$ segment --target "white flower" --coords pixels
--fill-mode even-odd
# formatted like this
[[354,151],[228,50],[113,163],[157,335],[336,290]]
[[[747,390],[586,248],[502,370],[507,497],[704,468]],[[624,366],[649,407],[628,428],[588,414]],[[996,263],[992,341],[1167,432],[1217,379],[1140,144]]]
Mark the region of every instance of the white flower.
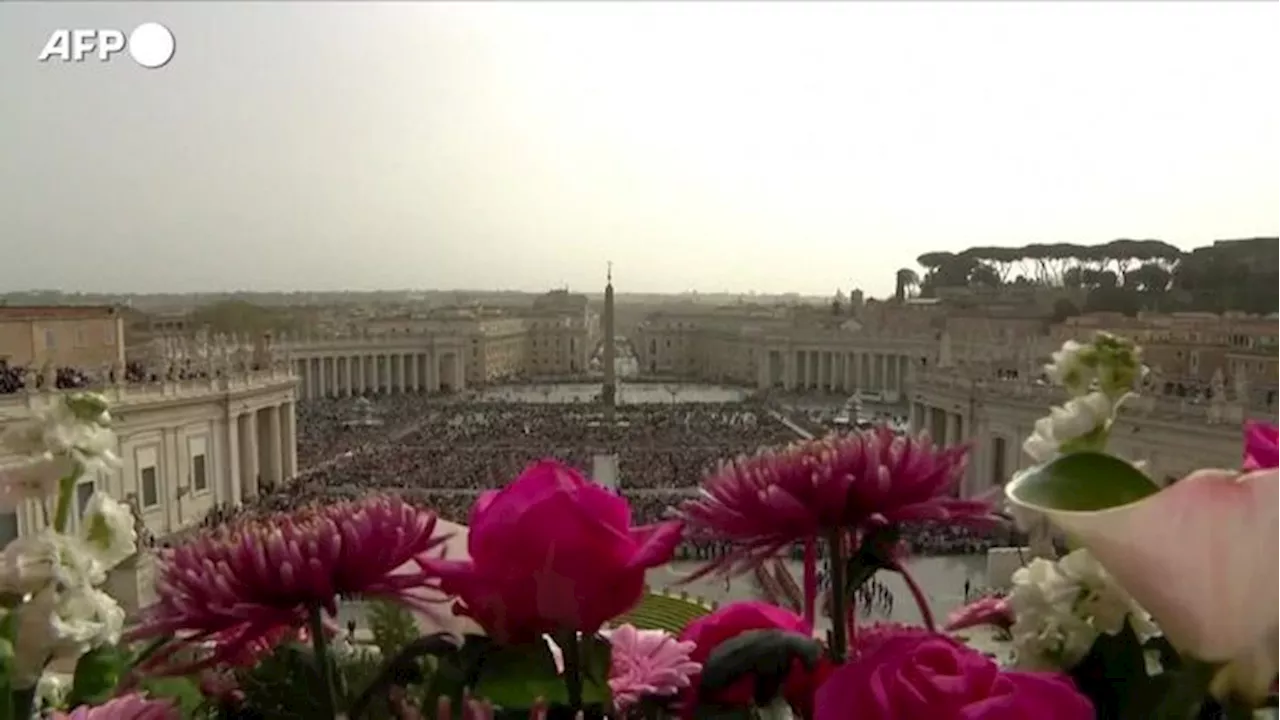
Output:
[[39,457],[28,457],[0,468],[0,511],[12,511],[28,499],[44,500],[58,493],[58,480],[74,471],[73,463],[69,458],[56,456],[46,453]]
[[95,492],[87,504],[81,523],[81,538],[89,551],[107,571],[137,552],[137,538],[133,515],[128,506],[118,502],[104,492]]
[[1065,405],[1051,408],[1050,414],[1037,421],[1032,435],[1023,444],[1023,451],[1039,463],[1047,462],[1059,454],[1063,446],[1085,437],[1107,424],[1113,418],[1115,406],[1111,398],[1101,392],[1091,392],[1083,396],[1070,399]]
[[18,455],[35,458],[69,457],[82,465],[86,473],[111,470],[120,464],[115,454],[116,438],[109,425],[110,419],[105,399],[93,393],[72,393],[62,397],[61,401],[37,412],[31,420],[12,427],[0,436],[0,444]]
[[1052,354],[1050,363],[1044,366],[1044,371],[1052,383],[1065,387],[1074,394],[1088,387],[1094,378],[1092,367],[1095,358],[1093,346],[1080,343],[1074,340],[1067,340],[1060,349]]
[[106,593],[87,586],[70,590],[62,594],[50,619],[54,636],[58,645],[82,653],[102,645],[118,643],[124,626],[125,612],[115,599]]
[[1008,597],[1016,619],[1011,631],[1016,662],[1023,669],[1048,670],[1070,670],[1087,655],[1097,637],[1102,633],[1115,634],[1123,630],[1125,619],[1129,620],[1138,638],[1143,641],[1160,633],[1151,619],[1085,549],[1074,551],[1056,562],[1039,558],[1013,574],[1014,589]]
[[66,701],[71,684],[65,679],[57,674],[46,672],[40,678],[36,686],[36,695],[38,702],[36,710],[61,708]]
[[11,542],[0,556],[0,591],[21,595],[36,593],[53,582],[62,587],[96,586],[105,580],[105,568],[78,538],[60,534],[47,528],[39,533],[22,537]]

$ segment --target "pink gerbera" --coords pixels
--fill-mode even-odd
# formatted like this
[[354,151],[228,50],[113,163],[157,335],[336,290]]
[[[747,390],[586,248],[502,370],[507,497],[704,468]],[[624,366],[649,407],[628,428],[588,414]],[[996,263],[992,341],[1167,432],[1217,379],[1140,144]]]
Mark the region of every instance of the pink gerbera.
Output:
[[775,452],[767,452],[728,463],[704,481],[701,498],[684,502],[679,511],[690,535],[731,541],[736,549],[708,566],[699,575],[717,571],[739,572],[749,569],[794,543],[846,531],[857,534],[875,525],[915,521],[985,522],[993,520],[990,503],[953,498],[950,493],[965,469],[968,447],[936,448],[927,437],[898,436],[884,427],[862,432],[799,442]]
[[172,702],[163,700],[150,700],[139,694],[133,693],[110,700],[103,704],[95,706],[80,706],[66,713],[56,711],[52,716],[52,720],[178,720],[181,716],[178,710]]
[[[158,601],[148,612],[140,625],[129,633],[129,639],[172,638],[165,648],[152,657],[151,666],[165,662],[177,648],[212,641],[215,651],[172,672],[185,672],[217,662],[237,660],[258,653],[321,609],[334,616],[338,598],[357,596],[393,599],[428,612],[428,603],[415,591],[437,587],[425,564],[448,538],[435,536],[436,516],[394,498],[374,497],[241,522],[214,530],[165,554],[156,584]],[[419,569],[415,572],[396,572],[410,562]]]
[[612,630],[609,636],[611,647],[611,667],[609,681],[615,706],[621,712],[647,696],[674,696],[680,691],[690,686],[691,678],[700,671],[702,665],[689,659],[696,646],[694,642],[682,642],[663,630],[640,630],[629,624],[624,624]]

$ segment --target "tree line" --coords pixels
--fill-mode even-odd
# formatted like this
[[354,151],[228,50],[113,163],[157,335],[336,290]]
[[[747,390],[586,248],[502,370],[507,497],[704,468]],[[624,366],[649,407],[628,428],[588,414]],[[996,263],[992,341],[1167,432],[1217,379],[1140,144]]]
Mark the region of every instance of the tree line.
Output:
[[1277,268],[1280,264],[1280,241],[1273,236],[1220,242],[1186,252],[1159,240],[1119,240],[1097,245],[1055,244],[1031,244],[1021,247],[974,247],[958,253],[930,251],[916,259],[924,269],[923,275],[907,267],[896,272],[896,297],[902,301],[914,291],[922,297],[935,297],[940,288],[1056,287],[1080,291],[1085,303],[1078,311],[1110,311],[1134,314],[1140,311],[1176,312],[1183,311],[1273,313],[1280,309]]

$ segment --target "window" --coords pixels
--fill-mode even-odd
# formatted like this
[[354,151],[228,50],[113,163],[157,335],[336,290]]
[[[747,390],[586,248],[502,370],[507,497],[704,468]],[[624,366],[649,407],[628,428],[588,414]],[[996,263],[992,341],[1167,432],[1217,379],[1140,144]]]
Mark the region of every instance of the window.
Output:
[[208,490],[207,446],[205,436],[188,438],[188,456],[190,460],[188,481],[192,491],[198,493]]
[[84,482],[77,485],[76,490],[76,500],[77,516],[82,518],[86,510],[87,506],[95,491],[95,484],[92,482]]
[[75,347],[85,347],[87,344],[87,337],[84,329],[78,328],[75,332]]
[[55,332],[51,329],[45,329],[45,348],[53,348],[56,346],[55,339]]
[[206,470],[206,459],[203,454],[192,457],[192,478],[194,491],[199,492],[207,490],[208,486]]
[[144,508],[156,507],[159,503],[156,467],[152,466],[141,469],[140,474],[141,480],[142,500],[142,504]]
[[0,513],[0,545],[7,545],[18,537],[18,520],[16,512]]

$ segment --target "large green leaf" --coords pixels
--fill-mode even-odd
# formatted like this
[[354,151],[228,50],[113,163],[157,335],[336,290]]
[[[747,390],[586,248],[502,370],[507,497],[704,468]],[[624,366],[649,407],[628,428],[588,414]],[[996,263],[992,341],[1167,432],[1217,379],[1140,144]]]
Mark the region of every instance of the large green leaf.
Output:
[[[568,694],[564,676],[558,672],[552,652],[545,642],[538,641],[516,646],[502,646],[490,643],[484,649],[472,693],[506,709],[524,709],[532,707],[538,699],[543,699],[549,706],[567,706]],[[611,697],[607,681],[611,651],[607,642],[597,636],[581,639],[580,655],[582,664],[582,702],[585,707],[607,707]]]
[[71,690],[67,701],[69,707],[76,707],[83,704],[97,705],[103,702],[111,696],[128,666],[130,658],[129,652],[116,647],[104,645],[89,651],[80,657],[75,668]]
[[1143,499],[1158,492],[1159,488],[1152,480],[1128,462],[1107,454],[1094,452],[1079,452],[1061,456],[1050,462],[1027,470],[1016,477],[1009,493],[1016,502],[1037,508],[1049,510],[1084,512],[1104,510],[1129,504]]
[[484,654],[473,691],[475,696],[487,699],[495,705],[511,709],[532,707],[540,697],[552,704],[567,704],[567,691],[563,679],[557,670],[552,652],[545,642],[539,641],[519,645],[505,646],[490,644]]

